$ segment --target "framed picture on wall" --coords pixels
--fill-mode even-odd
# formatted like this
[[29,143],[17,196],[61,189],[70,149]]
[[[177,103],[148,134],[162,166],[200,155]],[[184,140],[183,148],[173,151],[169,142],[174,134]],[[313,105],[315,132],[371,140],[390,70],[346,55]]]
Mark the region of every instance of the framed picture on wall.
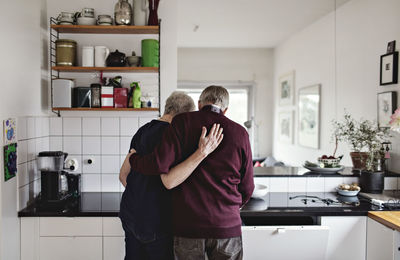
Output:
[[395,111],[397,107],[397,92],[391,91],[389,92],[378,93],[378,116],[377,114],[378,122],[378,126],[382,128],[386,128],[390,127],[389,123],[391,119],[391,116]]
[[298,124],[298,141],[299,145],[310,148],[319,149],[320,143],[320,113],[321,95],[320,93],[321,89],[321,85],[314,85],[312,86],[304,87],[299,90],[298,113],[299,113]]
[[394,52],[392,53],[386,54],[381,56],[380,61],[380,85],[382,85],[397,84],[398,80],[398,52]]
[[292,144],[293,142],[293,111],[283,111],[279,113],[279,141],[286,143]]
[[279,104],[282,105],[293,105],[294,97],[294,71],[284,75],[279,78]]

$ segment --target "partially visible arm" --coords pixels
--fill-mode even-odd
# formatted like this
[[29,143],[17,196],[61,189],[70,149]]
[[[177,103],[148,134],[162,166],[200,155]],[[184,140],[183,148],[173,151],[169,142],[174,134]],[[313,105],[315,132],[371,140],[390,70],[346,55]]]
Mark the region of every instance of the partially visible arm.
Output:
[[126,157],[120,170],[119,179],[123,186],[126,187],[127,182],[126,182],[128,174],[130,173],[131,169],[129,162],[129,159],[132,154],[137,152],[133,149],[131,149],[129,154]]
[[[238,184],[238,189],[242,196],[242,203],[241,207],[248,202],[249,198],[250,199],[254,189],[253,163],[252,162],[252,154],[250,145],[249,140],[246,140],[246,144],[244,148],[244,155],[242,163],[241,177],[241,181],[239,185]],[[247,138],[249,137],[246,134]]]
[[189,157],[184,161],[173,168],[166,174],[161,174],[161,179],[164,185],[167,189],[171,189],[179,185],[186,180],[203,160],[205,158],[212,152],[216,149],[221,142],[223,138],[222,129],[218,123],[218,125],[214,124],[210,131],[209,135],[206,137],[207,131],[205,127],[202,128],[202,132],[200,137],[198,149]]

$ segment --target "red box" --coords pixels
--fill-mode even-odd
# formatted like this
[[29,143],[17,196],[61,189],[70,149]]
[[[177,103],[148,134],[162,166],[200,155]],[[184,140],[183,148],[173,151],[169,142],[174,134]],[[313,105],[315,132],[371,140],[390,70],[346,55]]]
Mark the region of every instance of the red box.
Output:
[[114,107],[117,108],[127,108],[128,102],[128,89],[126,88],[114,88]]

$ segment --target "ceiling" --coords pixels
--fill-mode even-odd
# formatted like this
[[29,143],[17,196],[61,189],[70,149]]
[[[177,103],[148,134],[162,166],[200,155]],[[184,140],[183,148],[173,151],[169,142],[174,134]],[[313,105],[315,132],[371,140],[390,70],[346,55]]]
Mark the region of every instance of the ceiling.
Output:
[[320,18],[335,10],[335,1],[338,6],[350,0],[232,0],[178,0],[178,47],[199,47],[222,48],[270,48],[277,45],[286,39],[291,35],[311,24]]

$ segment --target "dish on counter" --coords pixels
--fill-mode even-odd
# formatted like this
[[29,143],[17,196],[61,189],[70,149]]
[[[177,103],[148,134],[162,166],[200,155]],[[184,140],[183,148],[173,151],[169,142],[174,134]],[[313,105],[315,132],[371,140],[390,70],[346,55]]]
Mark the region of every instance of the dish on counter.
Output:
[[251,198],[261,198],[265,196],[268,192],[268,187],[264,185],[260,184],[255,184],[255,187],[252,195]]
[[354,183],[350,185],[348,184],[343,184],[339,185],[336,189],[339,195],[350,197],[348,196],[357,196],[361,189],[358,185],[359,184]]
[[313,172],[323,173],[332,174],[336,173],[343,170],[345,167],[341,165],[338,166],[340,167],[326,168],[322,168],[315,164],[313,166],[309,164],[306,163],[302,166],[305,168]]

